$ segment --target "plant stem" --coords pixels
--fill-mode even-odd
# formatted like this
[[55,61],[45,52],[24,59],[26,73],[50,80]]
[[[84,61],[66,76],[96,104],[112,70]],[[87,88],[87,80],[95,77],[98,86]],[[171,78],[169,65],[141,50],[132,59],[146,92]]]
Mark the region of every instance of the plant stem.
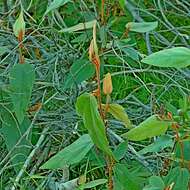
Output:
[[98,100],[99,107],[101,118],[103,119],[104,118],[102,106],[101,97],[101,92],[100,77],[100,71],[99,67],[96,67],[96,73],[98,88],[98,98],[97,96]]
[[103,25],[104,22],[104,10],[105,0],[102,0],[101,3],[101,21]]
[[185,166],[184,151],[184,147],[183,143],[180,139],[179,133],[178,132],[178,128],[175,123],[173,125],[172,123],[172,128],[173,128],[176,134],[176,139],[179,144],[180,148],[181,160],[182,160],[181,167],[184,167]]
[[106,119],[106,115],[108,111],[109,107],[110,97],[109,93],[107,96],[106,94],[106,103],[104,113],[104,119]]

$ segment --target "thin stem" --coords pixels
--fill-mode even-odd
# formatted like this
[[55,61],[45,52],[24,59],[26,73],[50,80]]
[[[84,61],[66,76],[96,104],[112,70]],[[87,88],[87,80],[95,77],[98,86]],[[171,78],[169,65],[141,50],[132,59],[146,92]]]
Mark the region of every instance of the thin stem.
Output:
[[101,21],[103,25],[104,22],[104,10],[105,0],[102,0],[101,3]]
[[101,118],[104,119],[103,111],[102,107],[101,96],[101,92],[100,77],[100,72],[99,67],[96,67],[96,73],[98,88],[98,98],[97,96],[98,100],[99,107]]
[[180,148],[181,159],[182,159],[181,167],[184,167],[185,163],[184,154],[184,147],[183,143],[180,139],[180,137],[178,133],[178,129],[176,125],[177,124],[172,124],[172,128],[173,128],[176,134],[176,139],[179,144]]
[[110,95],[108,95],[110,94],[106,95],[106,103],[104,113],[104,119],[106,119],[106,115],[108,111],[109,107],[110,99]]

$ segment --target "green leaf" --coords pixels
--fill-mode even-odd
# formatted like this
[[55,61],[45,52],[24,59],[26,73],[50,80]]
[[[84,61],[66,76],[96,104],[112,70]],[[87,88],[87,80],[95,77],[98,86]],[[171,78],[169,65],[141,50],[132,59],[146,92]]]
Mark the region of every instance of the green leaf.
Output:
[[113,153],[114,153],[116,160],[118,160],[118,161],[124,157],[127,151],[128,147],[128,143],[129,142],[125,141],[121,143],[116,147],[116,148]]
[[[175,152],[175,157],[181,159],[182,159],[183,156],[184,159],[184,160],[189,162],[190,160],[190,153],[189,155],[190,151],[190,141],[186,140],[188,141],[184,140],[179,140],[181,141],[176,143]],[[180,149],[183,147],[183,150]],[[183,145],[181,148],[181,144]],[[183,155],[182,154],[183,152]]]
[[155,142],[145,147],[145,148],[138,152],[138,153],[143,154],[149,153],[152,152],[157,152],[161,151],[165,148],[170,147],[171,149],[174,145],[174,142],[171,137],[170,137],[166,135],[162,136],[157,139],[156,140]]
[[93,21],[83,22],[85,23],[80,23],[74,26],[60,30],[60,32],[65,32],[72,33],[77,31],[84,30],[88,29],[93,28],[94,24],[98,21],[95,20],[91,20]]
[[123,107],[121,105],[117,104],[109,104],[109,107],[108,112],[112,114],[117,120],[122,121],[125,125],[125,127],[130,128],[131,128],[131,122],[128,117],[128,116],[125,111]]
[[190,65],[190,49],[183,47],[176,47],[174,48],[173,48],[162,50],[158,52],[152,54],[148,56],[143,59],[142,58],[142,62],[150,65],[161,67],[167,67],[180,68],[184,68]]
[[[1,133],[5,141],[8,151],[13,150],[11,149],[15,146],[22,136],[26,131],[31,124],[30,120],[26,117],[24,118],[23,122],[19,125],[14,117],[14,116],[9,109],[4,107],[5,106],[0,106],[0,115],[2,124],[2,128],[0,129],[0,133]],[[29,138],[23,138],[23,139],[11,153],[11,161],[14,165],[14,167],[17,172],[20,170],[30,151],[31,147],[30,139],[31,139],[29,135]]]
[[31,64],[16,64],[10,71],[10,94],[12,101],[15,113],[19,123],[23,123],[22,122],[26,114],[26,111],[28,107],[28,105],[30,101],[32,89],[34,83],[35,77],[35,72]]
[[169,121],[165,121],[161,119],[160,119],[158,115],[153,115],[141,123],[136,127],[132,129],[128,132],[122,135],[123,137],[128,139],[129,140],[135,141],[139,141],[156,136],[158,136],[164,134],[168,128],[170,124],[170,122]]
[[76,164],[78,163],[83,159],[93,146],[93,144],[89,135],[88,134],[84,134],[86,135],[83,135],[78,139],[70,145],[66,147],[51,158],[44,164],[39,168],[43,169],[60,169],[70,165]]
[[69,2],[71,2],[71,0],[53,0],[55,1],[51,2],[49,6],[48,6],[46,11],[44,15],[48,14],[49,12],[54,10],[68,3]]
[[87,80],[94,75],[95,71],[94,64],[93,66],[90,62],[83,59],[81,59],[77,61],[71,66],[69,74],[66,77],[64,84],[64,89],[67,89],[71,87],[75,84],[79,84],[85,80]]
[[170,184],[174,183],[174,188],[173,186],[172,190],[188,190],[188,185],[190,177],[189,171],[185,168],[177,167],[172,169],[171,169],[167,176],[165,178],[164,176],[164,181],[166,185],[167,186],[172,185]]
[[[133,176],[129,171],[126,164],[119,164],[119,163],[114,166],[114,182],[115,180],[114,186],[118,188],[116,189],[125,190],[140,190],[139,184],[136,183]],[[119,185],[119,189],[118,187]]]
[[139,23],[135,22],[131,22],[127,23],[126,28],[128,28],[130,31],[142,33],[148,32],[153,30],[158,26],[158,22],[156,21],[154,22],[141,22]]
[[95,186],[101,185],[107,183],[107,179],[96,179],[98,180],[91,181],[83,185],[83,189],[87,189],[97,187]]
[[23,12],[22,9],[18,18],[15,22],[13,26],[13,31],[16,37],[18,37],[20,32],[22,31],[24,36],[25,31],[25,23],[23,15]]
[[161,177],[157,176],[151,176],[149,179],[149,185],[142,189],[145,190],[164,190],[165,186],[165,185]]
[[89,134],[91,137],[95,145],[104,152],[111,156],[113,156],[113,154],[110,148],[109,147],[109,143],[107,139],[106,134],[105,127],[103,122],[98,111],[98,105],[96,100],[94,96],[88,93],[85,93],[83,94],[77,98],[76,108],[79,115],[82,116],[85,127],[88,129]]

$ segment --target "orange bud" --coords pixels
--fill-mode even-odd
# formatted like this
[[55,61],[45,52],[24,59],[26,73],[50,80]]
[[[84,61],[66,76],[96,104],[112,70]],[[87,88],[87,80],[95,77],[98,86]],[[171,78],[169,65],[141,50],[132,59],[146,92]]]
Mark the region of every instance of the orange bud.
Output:
[[108,72],[105,76],[105,78],[103,80],[103,91],[105,95],[107,95],[111,94],[113,89],[112,84],[111,74],[109,73]]

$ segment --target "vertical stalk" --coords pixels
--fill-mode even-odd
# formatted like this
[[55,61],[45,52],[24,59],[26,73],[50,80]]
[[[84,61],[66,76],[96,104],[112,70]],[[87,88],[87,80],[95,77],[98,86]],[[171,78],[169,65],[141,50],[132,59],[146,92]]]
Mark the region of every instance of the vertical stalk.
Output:
[[104,22],[104,12],[105,0],[102,0],[101,3],[101,21],[103,25]]
[[20,64],[24,64],[24,57],[22,53],[23,49],[23,43],[22,45],[23,37],[23,33],[22,29],[19,33],[18,37],[19,47],[19,62]]
[[[93,62],[95,64],[96,68],[96,73],[98,88],[98,96],[97,96],[99,107],[100,115],[104,123],[105,123],[106,113],[108,109],[109,105],[110,97],[108,94],[106,97],[106,105],[105,112],[103,112],[101,98],[101,94],[100,77],[100,64],[98,64],[99,60],[100,59],[94,59]],[[112,177],[114,161],[112,157],[108,156],[106,156],[107,165],[108,177],[108,190],[113,190],[113,182]]]
[[97,68],[96,70],[96,74],[98,87],[98,98],[97,96],[98,100],[99,108],[101,117],[103,120],[104,116],[102,108],[101,96],[101,92],[100,77],[100,70],[99,72]]

